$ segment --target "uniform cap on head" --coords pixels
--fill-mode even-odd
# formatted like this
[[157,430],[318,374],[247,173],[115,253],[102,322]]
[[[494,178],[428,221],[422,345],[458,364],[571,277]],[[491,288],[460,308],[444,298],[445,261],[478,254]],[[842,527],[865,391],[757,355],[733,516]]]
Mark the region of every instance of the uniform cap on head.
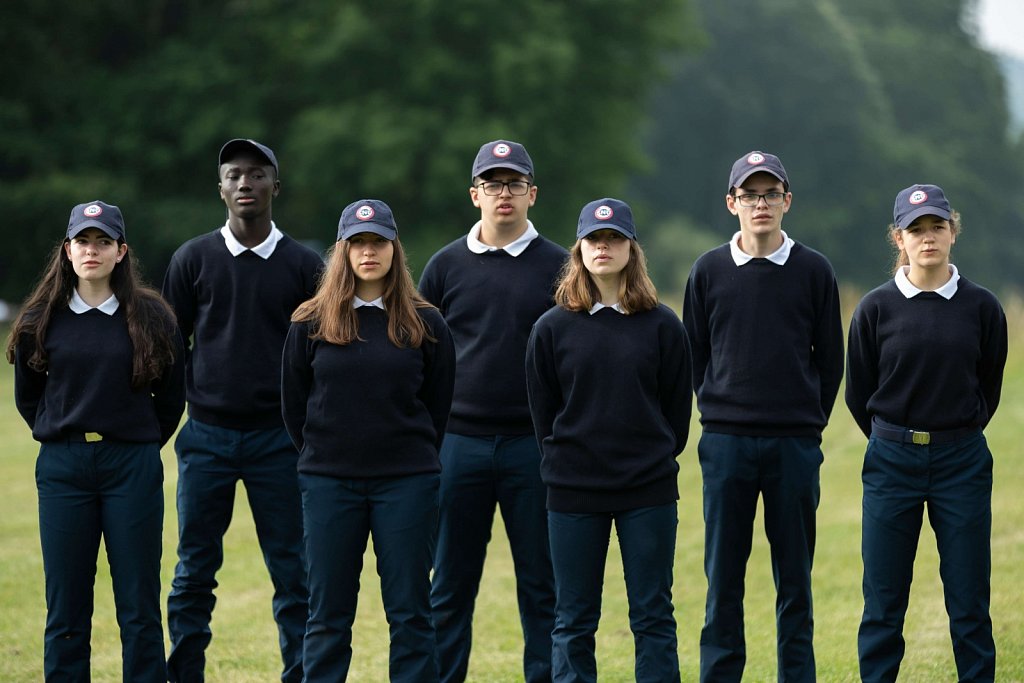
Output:
[[388,240],[394,240],[397,235],[397,226],[392,212],[389,206],[382,201],[374,199],[362,199],[347,205],[340,216],[337,240],[346,240],[359,233],[370,232],[378,235]]
[[72,239],[84,229],[92,227],[98,228],[113,239],[123,239],[125,235],[125,226],[120,209],[116,206],[97,200],[92,202],[76,205],[71,212],[67,232],[67,238]]
[[475,158],[472,170],[471,179],[479,176],[489,170],[497,168],[507,168],[532,177],[534,173],[534,168],[532,160],[523,145],[515,142],[504,140],[496,140],[482,145]]
[[780,159],[774,155],[754,150],[736,160],[733,165],[730,174],[728,191],[732,192],[733,188],[740,187],[745,180],[755,173],[764,172],[771,174],[783,182],[785,188],[787,192],[790,185],[787,174]]
[[586,204],[581,211],[576,234],[578,240],[598,230],[607,229],[613,229],[631,240],[636,240],[636,232],[631,209],[628,204],[620,200],[612,198],[602,198]]
[[218,171],[221,165],[235,157],[240,151],[254,151],[259,155],[263,156],[274,168],[275,172],[279,174],[278,162],[274,153],[270,148],[252,139],[232,139],[225,143],[221,149],[218,158]]
[[894,203],[893,217],[895,226],[902,230],[909,226],[915,219],[923,215],[935,215],[948,221],[951,216],[951,209],[942,189],[936,185],[926,184],[915,184],[899,192]]

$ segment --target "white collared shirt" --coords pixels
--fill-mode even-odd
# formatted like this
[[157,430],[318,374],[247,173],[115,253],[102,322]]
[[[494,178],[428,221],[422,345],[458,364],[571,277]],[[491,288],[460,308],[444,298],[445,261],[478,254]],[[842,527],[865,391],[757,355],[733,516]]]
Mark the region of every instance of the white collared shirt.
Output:
[[617,302],[611,305],[606,305],[600,302],[596,302],[589,310],[589,314],[592,315],[601,310],[605,308],[609,308],[621,314],[625,313],[621,306],[619,302]]
[[[794,241],[783,231],[781,231],[783,242],[781,246],[774,252],[764,258],[777,265],[784,266],[789,257]],[[740,249],[739,244],[742,232],[737,231],[733,236],[730,242],[730,249],[732,258],[737,266],[742,266],[751,261],[754,257]]]
[[365,306],[369,306],[376,307],[382,310],[385,310],[382,297],[378,297],[371,301],[367,301],[363,300],[357,296],[355,296],[353,302],[353,308],[359,308]]
[[[896,286],[905,297],[909,299],[925,291],[918,288],[910,282],[907,274],[909,271],[909,266],[902,266],[896,272],[894,278]],[[949,301],[952,298],[958,289],[958,281],[960,278],[958,270],[955,265],[949,263],[950,278],[944,285],[933,291]]]
[[73,293],[69,303],[69,307],[71,311],[77,314],[81,314],[89,311],[95,308],[109,316],[114,314],[119,307],[119,303],[115,295],[112,295],[102,303],[95,307],[91,306],[81,297],[76,289]]
[[273,254],[277,244],[283,237],[283,233],[278,229],[273,221],[271,221],[271,229],[267,238],[261,243],[255,247],[249,248],[240,243],[231,231],[227,222],[221,229],[221,233],[225,240],[226,245],[228,249],[233,256],[238,256],[246,251],[250,251],[266,260]]
[[518,238],[504,247],[495,247],[481,242],[479,238],[482,228],[482,221],[479,221],[472,227],[467,236],[467,245],[470,250],[475,253],[480,254],[491,251],[504,250],[514,257],[519,256],[539,234],[530,220],[527,220],[527,230]]

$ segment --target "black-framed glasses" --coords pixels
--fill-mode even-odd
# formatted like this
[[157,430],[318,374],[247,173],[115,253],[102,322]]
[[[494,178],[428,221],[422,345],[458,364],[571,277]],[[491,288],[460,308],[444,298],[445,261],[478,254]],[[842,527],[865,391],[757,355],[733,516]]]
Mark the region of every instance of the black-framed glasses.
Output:
[[746,207],[753,207],[757,205],[762,198],[768,206],[778,206],[783,204],[786,196],[785,192],[769,192],[764,194],[747,193],[736,195],[736,199],[741,206]]
[[516,196],[522,196],[527,194],[532,184],[528,181],[516,180],[510,181],[486,181],[479,183],[476,187],[481,190],[485,195],[492,196],[498,196],[503,192],[503,188],[507,187],[511,195]]

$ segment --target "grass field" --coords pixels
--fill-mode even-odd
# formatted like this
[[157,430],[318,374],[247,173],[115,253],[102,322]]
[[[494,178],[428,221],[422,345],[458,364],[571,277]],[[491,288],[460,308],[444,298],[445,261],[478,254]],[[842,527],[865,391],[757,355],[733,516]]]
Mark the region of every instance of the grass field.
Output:
[[[12,405],[12,372],[6,364],[0,370],[0,569],[0,682],[40,681],[44,616],[43,578],[37,528],[34,464],[37,446]],[[820,681],[857,681],[856,633],[860,615],[860,466],[865,442],[840,400],[822,444],[825,453],[814,577],[818,677]],[[1024,681],[1024,451],[1024,311],[1018,302],[1007,307],[1011,320],[1011,349],[1001,407],[987,434],[994,458],[992,614],[999,653],[997,681]],[[243,490],[239,489],[234,522],[225,540],[226,563],[219,576],[218,603],[213,619],[214,641],[208,652],[207,679],[218,683],[247,683],[278,680],[280,664],[270,607],[271,587],[256,541]],[[512,563],[498,518],[477,606],[470,680],[488,682],[521,680],[521,646]],[[695,418],[688,447],[680,457],[680,513],[674,589],[683,681],[697,681],[697,648],[706,583],[702,568],[701,484],[695,449],[699,428]],[[934,537],[926,524],[922,534],[906,630],[907,652],[900,681],[936,683],[956,680],[938,573]],[[775,680],[774,592],[766,544],[759,519],[747,575],[746,622],[748,657],[745,681]],[[633,650],[617,548],[614,540],[607,568],[602,621],[598,636],[598,675],[603,682],[632,680]],[[372,557],[368,551],[353,642],[354,652],[350,681],[387,681],[387,634]],[[93,681],[120,681],[120,649],[105,558],[101,557],[97,580],[93,638]],[[166,514],[162,575],[166,594],[175,562],[176,519],[174,509],[175,467],[173,450],[164,450]]]

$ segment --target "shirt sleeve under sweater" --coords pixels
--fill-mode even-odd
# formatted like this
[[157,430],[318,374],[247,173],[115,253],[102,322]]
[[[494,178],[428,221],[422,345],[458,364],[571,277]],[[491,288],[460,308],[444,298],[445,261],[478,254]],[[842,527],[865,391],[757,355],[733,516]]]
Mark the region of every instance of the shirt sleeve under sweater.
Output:
[[29,367],[27,361],[30,354],[27,339],[17,345],[15,364],[15,395],[17,408],[32,430],[33,438],[42,442],[59,440],[74,434],[94,432],[109,440],[164,444],[175,431],[184,408],[185,395],[183,350],[177,335],[176,362],[166,368],[162,376],[140,391],[131,390],[132,347],[122,306],[112,316],[94,309],[78,315],[66,308],[54,314],[45,335],[44,346],[47,358],[47,371],[39,372]]
[[302,473],[349,478],[404,476],[441,470],[438,455],[451,403],[455,365],[453,340],[440,314],[433,308],[418,309],[436,342],[425,341],[420,348],[398,348],[387,337],[387,314],[374,306],[357,308],[360,340],[343,346],[309,338],[309,323],[292,323],[284,346],[281,387],[283,418],[288,431],[300,453],[298,468]]
[[593,315],[556,308],[543,315],[533,328],[527,353],[526,368],[531,412],[542,452],[541,475],[548,491],[547,509],[563,512],[605,512],[664,504],[678,499],[676,455],[686,446],[692,398],[689,382],[691,367],[686,333],[676,314],[662,304],[654,310],[628,315],[604,308]]
[[991,292],[961,277],[955,295],[948,300],[933,292],[922,292],[907,300],[892,280],[869,292],[859,304],[850,323],[846,402],[856,422],[866,436],[870,435],[871,417],[876,415],[889,423],[926,431],[986,426],[998,407],[1007,352],[1007,322],[1001,306]]
[[163,293],[176,312],[183,338],[190,343],[187,368],[187,394],[190,415],[199,421],[230,429],[261,429],[281,427],[280,390],[280,361],[283,342],[295,307],[313,295],[323,261],[318,254],[285,235],[267,260],[249,251],[232,257],[218,229],[185,243],[172,258],[163,282]]
[[844,365],[843,336],[838,288],[832,267],[821,254],[797,242],[783,267],[758,257],[739,267],[732,261],[728,243],[706,253],[695,262],[686,286],[683,317],[693,352],[693,385],[705,431],[758,436],[810,436],[819,438],[829,419],[842,378]]
[[522,368],[531,327],[538,317],[552,306],[556,282],[567,253],[563,248],[538,235],[517,258],[502,250],[475,254],[467,246],[465,236],[452,242],[434,255],[424,269],[419,286],[421,294],[441,311],[454,337],[457,356],[455,393],[448,430],[460,435],[523,435],[533,433]]

